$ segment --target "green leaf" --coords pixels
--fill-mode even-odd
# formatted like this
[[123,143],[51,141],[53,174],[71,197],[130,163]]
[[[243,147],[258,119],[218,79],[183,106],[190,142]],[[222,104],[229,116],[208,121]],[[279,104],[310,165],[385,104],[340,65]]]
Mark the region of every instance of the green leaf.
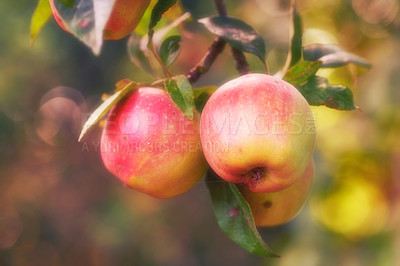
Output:
[[[78,141],[81,141],[88,131],[91,128],[105,115],[106,115],[109,110],[120,100],[129,92],[130,92],[137,88],[137,84],[133,81],[127,82],[126,79],[121,81],[116,84],[117,90],[113,95],[108,98],[91,114],[89,118],[85,123],[79,136]],[[124,86],[120,85],[124,84]]]
[[164,84],[166,89],[172,100],[177,106],[188,118],[193,119],[193,114],[194,100],[192,88],[188,80],[182,75],[176,76],[169,79],[165,80]]
[[135,64],[137,67],[142,69],[154,77],[156,75],[152,65],[149,57],[152,56],[146,45],[147,45],[147,41],[134,33],[132,33],[129,38],[127,44],[127,48],[129,57],[131,62]]
[[205,87],[201,88],[193,89],[194,100],[197,111],[201,113],[206,103],[211,96],[217,89],[217,87],[212,87]]
[[315,43],[315,44],[308,45],[303,47],[304,59],[304,60],[309,61],[315,61],[324,56],[333,53],[337,52],[341,50],[341,48],[335,45],[329,44],[319,44]]
[[76,0],[58,0],[60,3],[67,7],[72,8],[74,7]]
[[301,85],[304,84],[313,77],[315,76],[316,72],[320,69],[322,62],[318,61],[313,62],[309,61],[305,61],[296,65],[289,69],[283,78],[283,80],[284,80],[295,86]]
[[265,44],[263,38],[250,26],[243,21],[239,19],[230,17],[209,17],[198,20],[212,33],[222,38],[226,41],[233,47],[241,51],[247,52],[251,53],[255,55],[265,64],[265,57],[266,53]]
[[176,60],[179,55],[181,48],[180,41],[181,43],[181,36],[177,35],[172,35],[174,36],[167,37],[162,43],[159,49],[159,52],[160,58],[164,64],[168,67],[169,66]]
[[[128,53],[131,61],[138,67],[142,69],[154,77],[158,77],[157,73],[161,72],[162,70],[159,63],[156,60],[150,46],[149,39],[147,35],[141,37],[135,33],[132,33],[128,41]],[[190,13],[186,12],[178,18],[171,23],[154,32],[152,46],[156,49],[160,50],[161,42],[168,33],[180,24],[186,20],[190,17]],[[179,48],[178,51],[174,51],[174,47],[176,49],[175,38],[179,38],[181,37],[176,37],[171,40],[168,40],[165,45],[162,49],[163,56],[168,56],[167,60],[169,64],[172,64],[173,62],[179,54],[180,50],[179,41],[178,44]],[[166,48],[170,49],[171,54],[166,54]],[[162,63],[165,65],[165,62]]]
[[154,32],[153,39],[153,40],[154,47],[160,47],[163,40],[166,35],[168,34],[179,25],[185,21],[190,18],[190,13],[187,12],[182,15],[169,24],[161,28]]
[[33,45],[40,31],[50,17],[52,13],[51,8],[49,2],[49,0],[39,0],[38,4],[31,19],[30,32],[30,41],[31,45]]
[[298,89],[308,102],[311,105],[317,106],[324,105],[331,108],[339,110],[353,110],[358,108],[354,105],[353,95],[350,89],[342,85],[335,85],[329,84],[328,79],[318,76],[314,76],[304,85],[297,86]]
[[210,170],[207,174],[207,185],[211,198],[215,215],[220,228],[224,231],[226,235],[243,248],[253,254],[268,257],[279,257],[267,245],[262,239],[257,230],[250,208],[248,204],[240,193],[236,185],[226,182],[219,178]]
[[370,68],[371,64],[366,60],[356,55],[342,51],[341,51],[327,55],[324,56],[319,59],[322,63],[322,67],[328,68],[331,67],[338,67],[343,66],[350,63],[353,63],[362,67],[366,68]]
[[[93,53],[97,55],[99,54],[103,43],[103,32],[112,10],[115,0],[76,0],[72,8],[69,6],[71,2],[70,0],[50,0],[54,2],[54,6],[62,19],[65,23],[66,28],[85,44],[92,49]],[[67,1],[67,4],[61,2]]]
[[58,0],[60,3],[67,7],[72,8],[74,7],[75,3],[77,0]]
[[154,33],[154,28],[160,20],[163,14],[177,2],[177,0],[158,0],[158,1],[155,5],[152,11],[148,28],[149,42],[150,43]]
[[350,63],[353,63],[362,67],[369,68],[371,67],[371,64],[366,60],[358,56],[343,50],[338,46],[330,44],[311,44],[303,48],[304,55],[304,59],[308,61],[312,61],[319,60],[322,62],[322,67],[326,68],[343,66]]
[[291,42],[291,60],[290,67],[295,65],[295,64],[301,60],[302,54],[302,22],[300,14],[297,11],[296,7],[294,5],[293,10],[293,15],[292,13],[293,19],[293,34]]
[[193,89],[193,94],[195,98],[204,93],[207,93],[211,95],[213,93],[219,88],[215,86],[208,86],[206,87],[197,88]]
[[132,83],[132,81],[128,79],[123,79],[119,81],[115,84],[116,90],[115,88],[115,92],[116,92],[120,90],[126,89],[124,88]]

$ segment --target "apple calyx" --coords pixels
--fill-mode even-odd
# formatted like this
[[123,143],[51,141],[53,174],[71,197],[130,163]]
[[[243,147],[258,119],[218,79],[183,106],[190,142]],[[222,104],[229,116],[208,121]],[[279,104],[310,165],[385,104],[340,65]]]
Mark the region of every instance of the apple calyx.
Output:
[[250,170],[247,175],[249,177],[249,181],[247,184],[248,187],[253,186],[256,184],[258,184],[265,175],[266,170],[265,167],[257,167]]

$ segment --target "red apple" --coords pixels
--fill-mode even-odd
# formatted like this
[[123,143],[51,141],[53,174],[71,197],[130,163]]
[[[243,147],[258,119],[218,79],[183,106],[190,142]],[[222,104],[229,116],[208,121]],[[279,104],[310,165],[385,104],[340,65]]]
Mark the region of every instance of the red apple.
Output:
[[230,81],[219,87],[206,104],[202,113],[200,134],[204,154],[210,166],[219,176],[229,182],[245,184],[253,192],[274,192],[282,190],[294,184],[305,170],[313,152],[315,143],[315,124],[311,110],[307,102],[297,89],[288,83],[272,76],[261,74],[249,74]]
[[101,155],[106,168],[128,186],[132,188],[157,198],[169,198],[180,194],[186,191],[196,184],[204,175],[207,168],[206,162],[202,153],[198,128],[198,113],[192,121],[186,117],[172,101],[166,92],[156,88],[144,87],[135,91],[111,109],[106,121],[101,140]]
[[243,186],[237,186],[248,203],[251,209],[256,226],[274,226],[286,223],[294,218],[301,210],[310,192],[314,174],[314,168],[313,163],[311,160],[306,170],[300,178],[290,187],[281,191],[272,193],[261,193],[253,192]]
[[[128,35],[135,29],[143,15],[149,4],[151,0],[115,0],[114,6],[103,32],[103,39],[108,40],[117,40],[122,38]],[[54,17],[57,22],[61,28],[68,32],[69,32],[66,26],[64,21],[59,14],[54,5],[54,0],[49,0]]]

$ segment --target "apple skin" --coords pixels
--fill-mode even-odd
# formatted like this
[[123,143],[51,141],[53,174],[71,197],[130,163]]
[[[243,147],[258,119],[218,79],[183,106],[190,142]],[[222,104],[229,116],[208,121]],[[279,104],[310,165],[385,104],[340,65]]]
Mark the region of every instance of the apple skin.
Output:
[[281,191],[272,193],[259,193],[251,191],[244,186],[238,184],[238,187],[243,196],[250,206],[256,226],[277,226],[288,222],[294,218],[299,213],[308,197],[310,193],[311,188],[314,175],[314,165],[311,160],[308,166],[302,176],[290,187]]
[[[143,15],[149,4],[151,0],[115,0],[114,6],[103,32],[103,40],[116,40],[121,39],[128,35],[135,29]],[[65,22],[59,14],[54,5],[54,0],[49,0],[54,17],[59,26],[66,31],[70,32],[67,28]]]
[[222,178],[228,182],[245,184],[251,190],[255,192],[276,192],[293,185],[305,170],[311,158],[315,144],[315,125],[313,116],[308,103],[296,88],[282,80],[265,74],[248,74],[230,81],[218,88],[214,94],[210,97],[203,110],[200,123],[201,127],[200,132],[204,155],[212,169]]
[[198,113],[192,121],[186,117],[172,101],[166,92],[156,88],[144,87],[136,90],[127,96],[112,108],[106,120],[101,139],[101,157],[106,168],[129,187],[157,198],[171,198],[188,190],[198,182],[204,175],[208,167],[202,152],[201,147],[198,126]]

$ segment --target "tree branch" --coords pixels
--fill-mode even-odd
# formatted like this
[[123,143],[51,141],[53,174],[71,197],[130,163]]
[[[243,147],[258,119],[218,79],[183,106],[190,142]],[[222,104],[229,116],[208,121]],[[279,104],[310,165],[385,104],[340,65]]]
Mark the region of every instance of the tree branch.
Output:
[[223,0],[215,0],[215,2],[218,12],[220,16],[227,16],[227,13]]
[[187,73],[186,76],[190,83],[194,83],[195,82],[199,79],[201,75],[205,74],[210,68],[213,63],[218,56],[223,50],[226,44],[225,40],[221,39],[223,38],[217,37],[213,42],[209,48],[207,52],[200,62]]
[[[233,47],[231,47],[233,57],[235,61],[235,65],[240,75],[244,75],[250,73],[250,70],[249,65],[246,60],[245,55],[239,50]],[[223,17],[228,15],[227,14],[227,13],[225,5],[223,0],[215,0],[215,4],[217,8],[219,15]]]
[[245,75],[251,73],[250,68],[243,53],[237,49],[233,47],[232,46],[231,52],[232,50],[232,55],[234,59],[236,64],[236,68],[238,71],[240,75]]
[[[210,68],[218,56],[223,50],[226,44],[226,41],[220,37],[217,37],[213,42],[205,55],[198,64],[194,67],[186,74],[186,78],[192,83],[196,82],[202,75],[209,71]],[[241,76],[242,75],[250,73],[250,69],[244,54],[239,50],[232,47],[232,54],[235,61],[236,67]],[[220,16],[227,16],[227,12],[223,0],[215,0],[215,4],[217,8],[218,12]]]

